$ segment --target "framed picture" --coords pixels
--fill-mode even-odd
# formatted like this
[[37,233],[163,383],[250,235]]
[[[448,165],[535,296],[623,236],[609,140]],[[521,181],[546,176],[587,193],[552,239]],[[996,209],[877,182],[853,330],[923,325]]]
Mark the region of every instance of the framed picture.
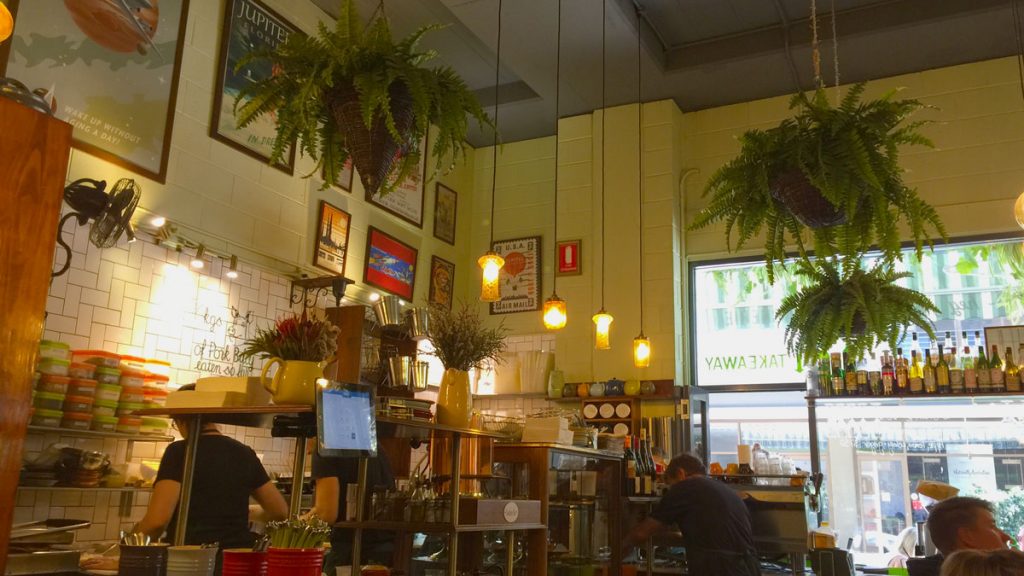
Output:
[[495,241],[491,249],[506,259],[500,273],[500,290],[501,300],[490,304],[491,315],[535,311],[541,308],[541,236],[533,236],[518,239]]
[[434,255],[431,260],[430,281],[428,299],[431,305],[437,304],[450,310],[452,306],[454,297],[453,293],[455,278],[455,264]]
[[[79,149],[160,182],[165,182],[189,0],[164,0],[160,2],[53,2],[31,1],[19,2],[5,75],[20,81],[31,89],[45,89],[53,95],[57,103],[56,117],[73,125],[73,145]],[[131,11],[129,4],[140,6]]]
[[580,254],[581,246],[581,240],[575,240],[557,241],[557,249],[558,261],[556,271],[557,276],[564,276],[577,275],[581,274]]
[[[210,130],[211,137],[243,153],[267,163],[271,156],[276,135],[276,121],[271,115],[264,115],[245,128],[238,128],[234,108],[238,94],[245,85],[261,82],[272,75],[272,67],[267,61],[251,62],[242,69],[236,71],[237,62],[251,50],[273,49],[285,41],[289,35],[302,32],[275,12],[257,0],[228,0],[225,9]],[[275,163],[275,167],[289,174],[294,172],[295,146],[293,142],[289,149],[286,163]]]
[[[351,193],[354,174],[354,169],[351,157],[347,159],[338,175],[337,187],[341,188],[343,191]],[[321,178],[325,183],[327,179],[325,172],[325,169],[321,168]]]
[[423,228],[424,193],[426,174],[427,139],[425,135],[420,146],[421,152],[420,163],[410,176],[406,178],[404,182],[396,187],[393,191],[384,196],[366,193],[366,201],[418,227]]
[[351,217],[349,213],[321,199],[320,203],[316,241],[313,259],[314,265],[337,275],[344,276],[347,257],[347,251]]
[[450,244],[455,245],[457,214],[457,192],[438,182],[436,185],[436,190],[434,212],[434,236],[439,239]]
[[368,233],[363,282],[409,301],[413,300],[418,250],[412,246],[370,225]]

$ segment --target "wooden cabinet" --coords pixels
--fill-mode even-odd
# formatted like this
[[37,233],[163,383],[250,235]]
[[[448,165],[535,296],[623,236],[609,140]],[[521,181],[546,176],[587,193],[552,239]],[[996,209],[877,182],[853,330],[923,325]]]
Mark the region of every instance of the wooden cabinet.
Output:
[[69,156],[71,137],[71,125],[0,97],[0,192],[3,208],[0,212],[0,574],[5,572],[7,547],[24,438],[28,424],[31,399],[31,379],[43,326],[56,234]]

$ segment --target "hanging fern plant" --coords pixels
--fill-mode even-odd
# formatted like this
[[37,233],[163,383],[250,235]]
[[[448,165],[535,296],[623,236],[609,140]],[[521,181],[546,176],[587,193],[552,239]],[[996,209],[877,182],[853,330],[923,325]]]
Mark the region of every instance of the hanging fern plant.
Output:
[[380,8],[364,26],[353,0],[343,0],[334,29],[321,23],[315,35],[294,34],[274,50],[255,51],[239,62],[239,68],[255,60],[270,62],[275,74],[265,81],[245,86],[235,103],[239,126],[244,127],[265,114],[276,114],[277,128],[271,162],[279,161],[297,138],[300,151],[318,162],[312,174],[323,173],[327,184],[335,184],[347,158],[351,157],[368,194],[386,194],[411,174],[426,151],[419,148],[431,125],[435,127],[432,149],[439,170],[455,161],[468,150],[465,141],[470,117],[482,126],[494,127],[474,95],[450,66],[427,66],[437,53],[417,49],[421,37],[440,26],[424,26],[401,41],[394,42],[387,19]]
[[898,272],[882,260],[867,270],[857,266],[852,273],[844,274],[835,258],[824,258],[799,261],[797,273],[809,279],[811,283],[785,298],[776,313],[776,320],[787,323],[786,342],[788,351],[807,365],[812,365],[839,340],[843,340],[847,354],[857,362],[885,342],[894,351],[908,326],[919,326],[935,339],[929,315],[940,311],[925,294],[899,285],[898,281],[910,276],[909,272]]

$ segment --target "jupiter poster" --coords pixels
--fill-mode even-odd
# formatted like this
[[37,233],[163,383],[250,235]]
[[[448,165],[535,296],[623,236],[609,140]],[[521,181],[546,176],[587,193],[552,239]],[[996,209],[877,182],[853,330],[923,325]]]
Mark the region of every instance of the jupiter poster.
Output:
[[45,90],[56,117],[73,125],[74,144],[78,148],[161,182],[165,181],[177,89],[188,0],[32,0],[19,2],[6,75],[21,82],[33,90]]

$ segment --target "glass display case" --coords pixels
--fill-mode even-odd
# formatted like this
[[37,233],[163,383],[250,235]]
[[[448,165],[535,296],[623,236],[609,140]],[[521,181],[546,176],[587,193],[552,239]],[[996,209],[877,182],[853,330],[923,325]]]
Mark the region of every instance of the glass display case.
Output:
[[532,576],[583,576],[621,574],[621,551],[619,546],[621,526],[622,454],[593,449],[547,444],[496,444],[494,448],[494,474],[509,477],[512,499],[540,500],[540,520],[547,529],[527,532],[520,572]]

